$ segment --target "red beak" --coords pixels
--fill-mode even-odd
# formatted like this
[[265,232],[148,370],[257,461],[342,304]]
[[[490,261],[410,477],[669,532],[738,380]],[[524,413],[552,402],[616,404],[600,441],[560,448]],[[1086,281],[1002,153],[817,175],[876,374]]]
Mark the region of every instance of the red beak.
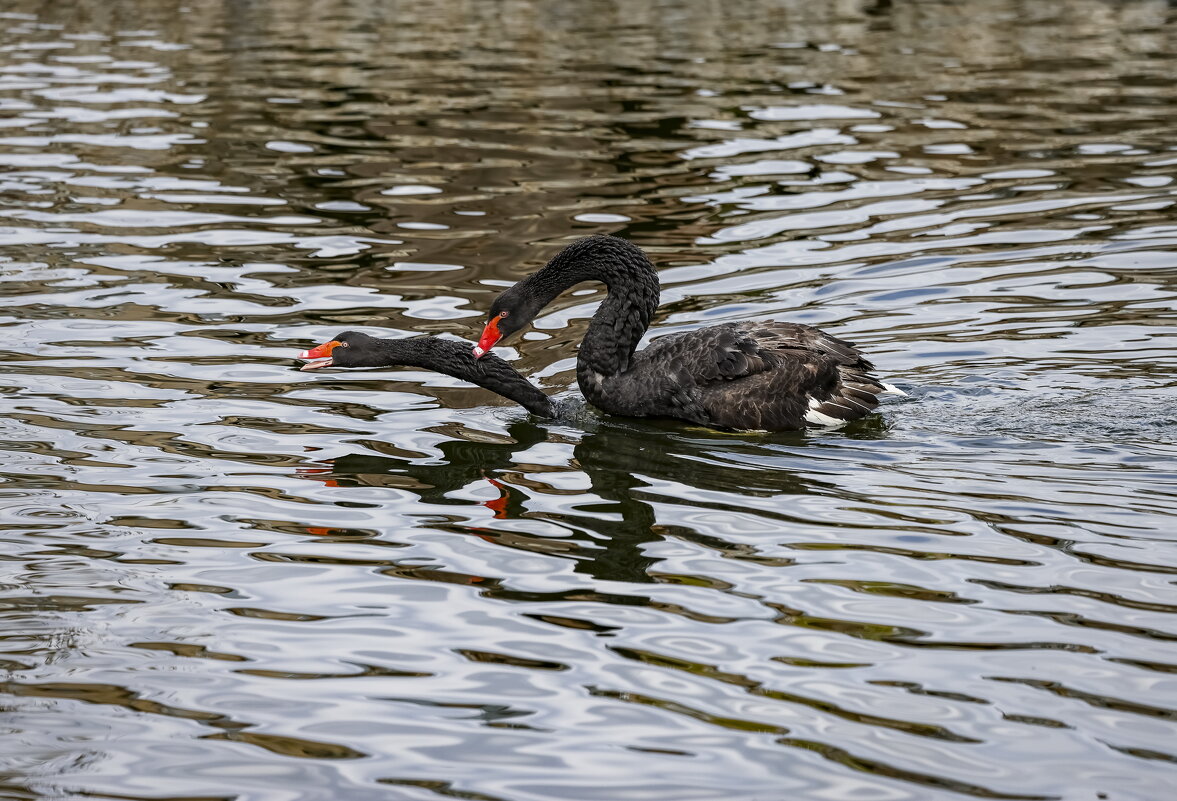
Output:
[[498,325],[501,317],[494,317],[486,325],[479,341],[473,350],[473,354],[476,359],[480,359],[488,353],[502,337],[502,333],[498,329]]
[[[334,348],[341,344],[337,341],[330,341],[309,350],[304,351],[299,354],[298,358],[313,362],[302,367],[301,370],[309,370],[332,365],[330,355]],[[323,360],[317,362],[312,360]]]

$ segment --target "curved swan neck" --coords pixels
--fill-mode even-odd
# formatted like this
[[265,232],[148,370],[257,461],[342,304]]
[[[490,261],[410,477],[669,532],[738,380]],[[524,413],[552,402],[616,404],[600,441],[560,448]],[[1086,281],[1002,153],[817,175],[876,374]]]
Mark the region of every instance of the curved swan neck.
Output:
[[558,254],[543,268],[528,279],[528,290],[545,305],[568,288],[585,281],[600,281],[606,285],[608,294],[591,321],[578,353],[578,369],[584,368],[603,376],[617,375],[627,370],[636,347],[649,326],[659,302],[659,282],[653,265],[638,247],[625,240],[609,236],[591,236],[573,243]]
[[533,414],[546,417],[555,417],[553,403],[539,388],[532,384],[501,358],[491,354],[477,360],[472,357],[468,343],[425,337],[419,338],[392,340],[377,340],[381,358],[387,366],[407,366],[427,369],[478,385],[521,405]]

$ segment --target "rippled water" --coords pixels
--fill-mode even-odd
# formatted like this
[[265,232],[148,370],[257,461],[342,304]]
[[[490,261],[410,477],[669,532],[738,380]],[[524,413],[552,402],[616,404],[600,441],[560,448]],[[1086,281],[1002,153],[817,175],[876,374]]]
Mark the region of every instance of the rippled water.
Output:
[[[1177,10],[1164,2],[1021,2],[469,3],[15,0],[0,16],[0,276],[4,295],[0,382],[0,798],[636,800],[1169,799],[1177,785],[1177,328],[1177,85]],[[298,373],[295,353],[344,329],[474,337],[492,297],[578,235],[617,232],[646,248],[661,270],[665,299],[651,336],[722,320],[777,318],[816,324],[860,344],[909,398],[842,432],[756,436],[605,417],[581,405],[557,422],[538,422],[486,392],[425,371]],[[554,394],[575,400],[574,353],[601,290],[591,286],[561,299],[507,355]]]

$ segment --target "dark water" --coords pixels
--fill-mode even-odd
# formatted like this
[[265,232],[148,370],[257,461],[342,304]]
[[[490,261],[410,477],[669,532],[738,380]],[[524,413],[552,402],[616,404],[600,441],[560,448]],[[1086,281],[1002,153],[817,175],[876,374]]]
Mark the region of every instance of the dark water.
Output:
[[[0,415],[0,797],[7,799],[339,799],[891,801],[950,798],[1157,801],[1177,794],[1177,218],[1177,9],[1163,2],[569,2],[15,1],[0,16],[0,275],[3,279]],[[493,295],[578,235],[617,232],[646,248],[660,267],[665,296],[653,335],[723,320],[777,318],[816,324],[859,343],[910,397],[846,431],[796,435],[725,435],[677,425],[605,418],[583,407],[555,423],[537,422],[485,392],[428,372],[298,373],[293,354],[344,329],[474,337]],[[575,406],[574,353],[600,292],[565,296],[512,351],[519,367]]]

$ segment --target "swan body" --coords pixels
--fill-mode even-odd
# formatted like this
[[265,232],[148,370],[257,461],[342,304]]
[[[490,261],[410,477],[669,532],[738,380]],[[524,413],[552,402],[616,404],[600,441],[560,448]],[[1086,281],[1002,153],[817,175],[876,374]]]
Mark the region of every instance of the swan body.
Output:
[[771,321],[726,323],[658,338],[639,352],[635,347],[649,326],[660,299],[656,272],[644,253],[629,241],[609,236],[593,236],[573,242],[540,270],[503,292],[494,302],[474,356],[480,359],[503,337],[523,327],[563,291],[583,281],[602,281],[609,292],[591,321],[577,357],[577,380],[586,400],[607,413],[637,417],[670,417],[718,429],[779,431],[841,425],[872,413],[883,394],[905,394],[872,376],[873,364],[852,344],[808,325]]

